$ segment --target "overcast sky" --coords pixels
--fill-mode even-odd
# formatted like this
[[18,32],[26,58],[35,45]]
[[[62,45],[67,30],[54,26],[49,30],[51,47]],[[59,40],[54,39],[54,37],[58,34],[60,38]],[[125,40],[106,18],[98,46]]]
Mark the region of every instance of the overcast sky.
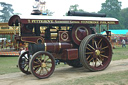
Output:
[[[83,9],[84,11],[91,12],[98,12],[101,8],[101,4],[105,2],[107,0],[43,0],[46,1],[46,8],[53,12],[56,12],[53,14],[58,16],[59,14],[60,16],[65,15],[65,14],[69,9],[70,5],[74,5],[77,4],[79,5],[79,9]],[[33,8],[32,7],[34,4],[35,0],[0,0],[0,2],[5,2],[13,5],[14,12],[17,13],[21,13],[23,15],[30,15],[30,12],[31,14]],[[128,6],[128,0],[117,0],[122,2],[122,8],[127,8]]]

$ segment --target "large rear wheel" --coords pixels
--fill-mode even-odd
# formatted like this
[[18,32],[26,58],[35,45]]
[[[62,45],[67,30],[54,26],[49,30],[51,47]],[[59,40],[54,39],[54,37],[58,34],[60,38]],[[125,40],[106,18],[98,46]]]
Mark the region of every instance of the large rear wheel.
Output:
[[86,68],[92,71],[97,71],[104,70],[109,64],[111,60],[112,56],[112,48],[110,43],[108,39],[104,36],[100,34],[94,34],[90,35],[84,38],[81,43],[79,49],[79,54],[81,62],[85,68]]

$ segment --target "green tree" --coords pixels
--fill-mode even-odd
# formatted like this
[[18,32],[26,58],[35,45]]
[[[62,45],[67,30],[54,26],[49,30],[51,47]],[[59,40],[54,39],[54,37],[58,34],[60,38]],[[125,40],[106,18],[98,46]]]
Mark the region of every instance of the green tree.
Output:
[[[78,9],[79,5],[77,4],[73,5],[71,5],[69,9],[69,11],[80,11],[84,12],[84,10],[82,9]],[[68,13],[64,14],[67,15],[68,15]]]
[[77,4],[73,5],[71,5],[69,9],[69,11],[85,11],[82,9],[78,9],[79,5]]
[[125,29],[128,29],[128,14],[127,16],[128,12],[128,8],[125,8],[121,10],[120,13],[122,18],[122,22]]
[[10,17],[11,16],[15,13],[12,12],[14,11],[11,7],[13,6],[10,4],[8,4],[4,2],[0,2],[0,6],[2,7],[2,10],[0,10],[0,22],[8,22],[8,21]]
[[71,5],[69,9],[71,11],[78,11],[78,9],[79,5],[77,4],[73,5]]
[[121,8],[121,2],[120,2],[117,0],[106,0],[104,4],[103,2],[102,5],[100,12],[99,10],[99,13],[104,13],[108,16],[106,17],[111,17],[116,18],[120,21],[119,25],[112,25],[111,24],[110,29],[119,29],[124,28],[122,24],[122,18],[120,14]]
[[106,0],[106,2],[104,3],[102,3],[102,7],[100,11],[101,12],[106,13],[109,18],[109,16],[117,18],[119,15],[121,8],[121,2],[120,2],[117,0]]

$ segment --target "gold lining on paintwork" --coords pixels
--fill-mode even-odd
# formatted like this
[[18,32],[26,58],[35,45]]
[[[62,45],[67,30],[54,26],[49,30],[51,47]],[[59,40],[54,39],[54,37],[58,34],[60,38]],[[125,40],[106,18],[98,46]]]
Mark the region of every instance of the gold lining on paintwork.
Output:
[[47,51],[47,45],[48,44],[44,43],[45,47],[45,51]]
[[21,41],[29,42],[37,44],[39,39],[41,39],[44,43],[44,39],[43,38],[39,36],[40,37],[34,36],[31,37],[37,37],[38,38],[36,42],[27,40],[23,40],[22,38],[32,38],[30,37],[21,37]]
[[59,49],[61,49],[61,43],[59,41]]
[[78,29],[83,28],[86,30],[88,36],[88,33],[89,35],[87,28],[83,26],[81,26],[77,28],[75,32],[75,36],[78,41],[82,41],[78,38],[77,33]]
[[[63,41],[67,41],[69,37],[68,33],[66,32],[68,31],[64,32],[61,34],[61,38]],[[65,40],[63,37],[64,33],[67,37]]]

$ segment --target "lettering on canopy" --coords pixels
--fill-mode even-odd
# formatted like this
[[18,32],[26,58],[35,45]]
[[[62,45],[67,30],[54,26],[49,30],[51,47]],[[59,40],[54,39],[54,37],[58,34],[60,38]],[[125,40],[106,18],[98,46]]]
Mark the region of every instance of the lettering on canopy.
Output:
[[70,24],[74,23],[79,24],[116,24],[116,22],[114,21],[92,21],[80,20],[81,21],[75,20],[28,20],[28,23],[41,23],[39,24],[43,23],[47,23],[51,24],[49,23],[54,24]]

